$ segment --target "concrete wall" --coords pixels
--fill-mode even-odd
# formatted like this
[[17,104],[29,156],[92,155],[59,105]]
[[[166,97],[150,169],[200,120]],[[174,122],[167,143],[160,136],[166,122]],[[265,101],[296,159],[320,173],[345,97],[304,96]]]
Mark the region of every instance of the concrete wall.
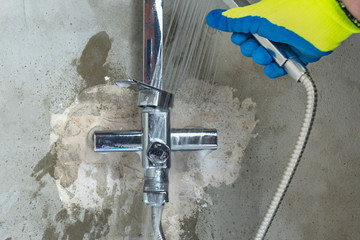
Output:
[[[94,127],[122,129],[139,128],[136,94],[126,89],[117,89],[107,79],[131,77],[141,79],[142,5],[139,1],[72,1],[3,1],[0,10],[1,35],[0,40],[0,125],[2,129],[0,155],[0,239],[148,239],[148,210],[141,204],[142,172],[139,159],[135,154],[120,154],[98,155],[92,152],[87,140],[87,134]],[[176,155],[172,172],[172,200],[165,210],[164,223],[165,232],[170,239],[249,239],[253,236],[279,181],[296,140],[303,116],[305,97],[302,87],[288,78],[269,80],[262,74],[262,68],[239,54],[236,46],[230,46],[227,42],[229,36],[224,35],[219,45],[217,87],[212,99],[198,99],[194,108],[186,94],[181,95],[174,111],[174,124],[180,127],[191,125],[192,121],[207,127],[217,127],[222,136],[219,153],[212,153],[203,159],[196,155]],[[357,125],[360,111],[359,77],[360,35],[351,37],[332,54],[309,67],[318,86],[319,94],[318,113],[308,146],[291,185],[269,232],[267,239],[357,239],[360,233],[359,179],[360,131]],[[209,115],[201,114],[205,108]]]
[[[311,64],[309,68],[317,85],[319,97],[318,110],[313,130],[304,155],[291,185],[268,234],[268,239],[357,239],[359,234],[359,205],[356,200],[359,196],[359,177],[360,167],[358,159],[360,155],[359,146],[360,146],[358,121],[359,117],[359,63],[360,35],[354,35],[340,46],[334,53],[317,63]],[[239,179],[232,186],[223,186],[223,189],[207,189],[216,200],[213,208],[200,214],[202,220],[197,229],[203,233],[216,231],[215,239],[226,239],[232,232],[241,239],[250,239],[265,211],[273,195],[294,146],[303,116],[305,104],[305,93],[301,86],[286,77],[273,81],[263,76],[261,67],[244,58],[234,60],[232,53],[235,48],[225,54],[222,76],[227,76],[228,72],[237,69],[239,77],[221,83],[237,88],[236,96],[241,100],[250,96],[256,104],[256,117],[259,121],[254,131],[258,136],[250,142],[245,152]],[[218,218],[209,218],[215,214]],[[216,225],[221,222],[221,226]]]

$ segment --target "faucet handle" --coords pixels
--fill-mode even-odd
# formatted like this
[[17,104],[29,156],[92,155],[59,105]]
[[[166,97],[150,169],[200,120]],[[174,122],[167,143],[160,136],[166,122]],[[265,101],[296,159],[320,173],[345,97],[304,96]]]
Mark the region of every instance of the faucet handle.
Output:
[[141,107],[152,107],[171,108],[173,105],[173,94],[163,90],[154,87],[137,80],[131,79],[122,79],[118,80],[114,80],[114,83],[121,87],[130,87],[138,91],[139,91],[138,102],[138,106]]
[[134,89],[141,90],[141,88],[146,89],[151,89],[159,91],[163,91],[162,90],[154,87],[150,85],[134,79],[116,79],[112,81],[120,87],[132,87]]

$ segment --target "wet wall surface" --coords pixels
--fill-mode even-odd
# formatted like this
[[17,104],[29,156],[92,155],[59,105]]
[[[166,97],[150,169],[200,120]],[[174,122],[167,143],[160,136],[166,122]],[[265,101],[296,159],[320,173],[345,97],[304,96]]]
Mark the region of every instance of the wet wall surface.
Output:
[[[43,2],[11,1],[2,4],[0,18],[2,33],[0,37],[0,125],[2,129],[0,155],[0,239],[147,239],[147,210],[141,202],[142,174],[139,157],[135,154],[117,154],[99,155],[92,152],[87,139],[88,132],[95,127],[127,129],[140,127],[135,93],[127,89],[115,88],[108,79],[133,77],[140,80],[142,73],[141,4],[134,1],[109,1],[98,2],[61,1]],[[262,68],[237,53],[237,47],[226,44],[230,36],[223,36],[224,44],[219,44],[217,90],[211,99],[201,98],[192,104],[184,89],[174,110],[174,124],[180,127],[190,126],[194,123],[207,127],[216,126],[222,135],[221,150],[204,157],[188,154],[175,157],[172,173],[173,190],[170,203],[164,211],[164,229],[169,239],[249,239],[253,236],[279,181],[296,140],[303,116],[306,97],[302,87],[287,78],[270,80],[263,75]],[[360,106],[359,63],[360,36],[353,36],[332,54],[309,67],[319,89],[318,113],[308,147],[292,183],[269,232],[268,239],[356,239],[360,232],[359,180],[360,132],[358,124]]]

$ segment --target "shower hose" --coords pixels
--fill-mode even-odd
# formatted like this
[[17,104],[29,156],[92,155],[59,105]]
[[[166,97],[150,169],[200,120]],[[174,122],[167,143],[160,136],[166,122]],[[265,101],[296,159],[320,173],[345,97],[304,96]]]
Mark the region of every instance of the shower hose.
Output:
[[[290,184],[297,167],[300,161],[308,140],[315,116],[317,100],[317,96],[316,85],[305,68],[297,61],[293,61],[297,59],[294,54],[289,54],[295,57],[292,61],[287,61],[291,58],[286,57],[282,52],[267,39],[256,34],[253,34],[254,38],[267,50],[269,50],[274,54],[274,59],[279,66],[284,66],[287,73],[295,80],[302,83],[306,90],[307,96],[307,103],[305,116],[297,142],[288,164],[284,172],[280,183],[264,217],[256,233],[255,240],[263,240],[276,214],[279,207]],[[222,0],[229,8],[234,8],[239,6],[232,0]],[[286,67],[288,62],[290,63],[289,67]],[[301,76],[297,74],[302,74]]]
[[274,218],[279,207],[290,184],[297,167],[299,163],[307,143],[308,138],[312,127],[315,115],[317,102],[317,93],[316,86],[314,82],[308,74],[304,74],[298,81],[302,83],[306,90],[307,96],[307,103],[305,116],[299,136],[294,150],[292,154],[289,162],[283,174],[282,179],[278,187],[264,218],[263,219],[255,237],[255,240],[263,240]]

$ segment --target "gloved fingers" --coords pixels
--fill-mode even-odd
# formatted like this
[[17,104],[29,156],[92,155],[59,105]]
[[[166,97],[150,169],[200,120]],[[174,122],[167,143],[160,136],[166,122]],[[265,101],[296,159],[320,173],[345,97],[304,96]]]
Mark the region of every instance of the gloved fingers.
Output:
[[209,12],[206,18],[206,23],[211,27],[223,31],[227,32],[250,33],[260,33],[258,34],[267,38],[272,37],[276,35],[281,37],[281,34],[278,34],[278,31],[283,31],[284,29],[280,27],[276,26],[271,23],[266,19],[256,16],[252,16],[250,15],[238,18],[234,18],[228,17],[223,15],[224,12],[239,9],[244,10],[248,7],[238,8],[234,8],[229,10],[221,9],[216,9]]
[[269,64],[264,68],[264,74],[270,78],[275,78],[283,76],[287,74],[284,69],[280,67],[274,62],[273,62]]
[[251,38],[247,40],[240,45],[241,51],[243,55],[247,57],[251,57],[255,49],[256,49],[260,46],[258,42],[258,41],[253,38]]
[[332,51],[326,52],[328,53],[320,54],[312,54],[315,52],[310,52],[310,53],[305,50],[296,48],[297,47],[290,46],[291,51],[295,54],[304,65],[306,65],[309,63],[315,62],[319,60],[324,56],[328,55],[328,54],[332,53]]
[[[224,12],[229,11],[225,9],[215,9],[208,13],[208,14],[206,18],[206,22],[210,27],[223,31],[227,32],[250,33],[256,33],[258,32],[262,22],[262,18],[258,17],[248,16],[247,17],[235,18],[228,17],[223,15]],[[240,8],[242,7],[233,9],[245,9],[246,7]]]
[[[256,9],[254,4],[249,6],[240,8],[234,8],[229,10],[217,9],[210,12],[206,18],[208,25],[219,30],[238,33],[231,38],[233,42],[238,45],[242,42],[245,42],[246,34],[255,33],[274,42],[281,43],[291,46],[295,53],[302,62],[306,64],[310,62],[318,61],[322,57],[331,53],[331,51],[322,51],[317,48],[310,42],[293,31],[291,31],[284,27],[274,24],[267,19],[256,14],[250,14]],[[230,12],[223,13],[228,10]],[[256,4],[265,2],[262,1]],[[243,16],[241,17],[235,17],[237,16]],[[285,20],[284,24],[286,24]]]
[[234,32],[236,33],[233,33],[231,37],[231,41],[235,44],[240,46],[243,43],[250,38],[252,38],[252,35],[247,33],[240,33]]
[[215,9],[208,13],[207,17],[206,18],[206,23],[211,27],[220,30],[228,32],[232,32],[230,28],[229,30],[228,18],[222,15],[222,13],[226,11],[226,9]]
[[265,48],[261,46],[260,46],[254,50],[252,54],[252,59],[253,57],[254,62],[260,65],[266,65],[270,64],[273,60],[272,56],[271,56]]

